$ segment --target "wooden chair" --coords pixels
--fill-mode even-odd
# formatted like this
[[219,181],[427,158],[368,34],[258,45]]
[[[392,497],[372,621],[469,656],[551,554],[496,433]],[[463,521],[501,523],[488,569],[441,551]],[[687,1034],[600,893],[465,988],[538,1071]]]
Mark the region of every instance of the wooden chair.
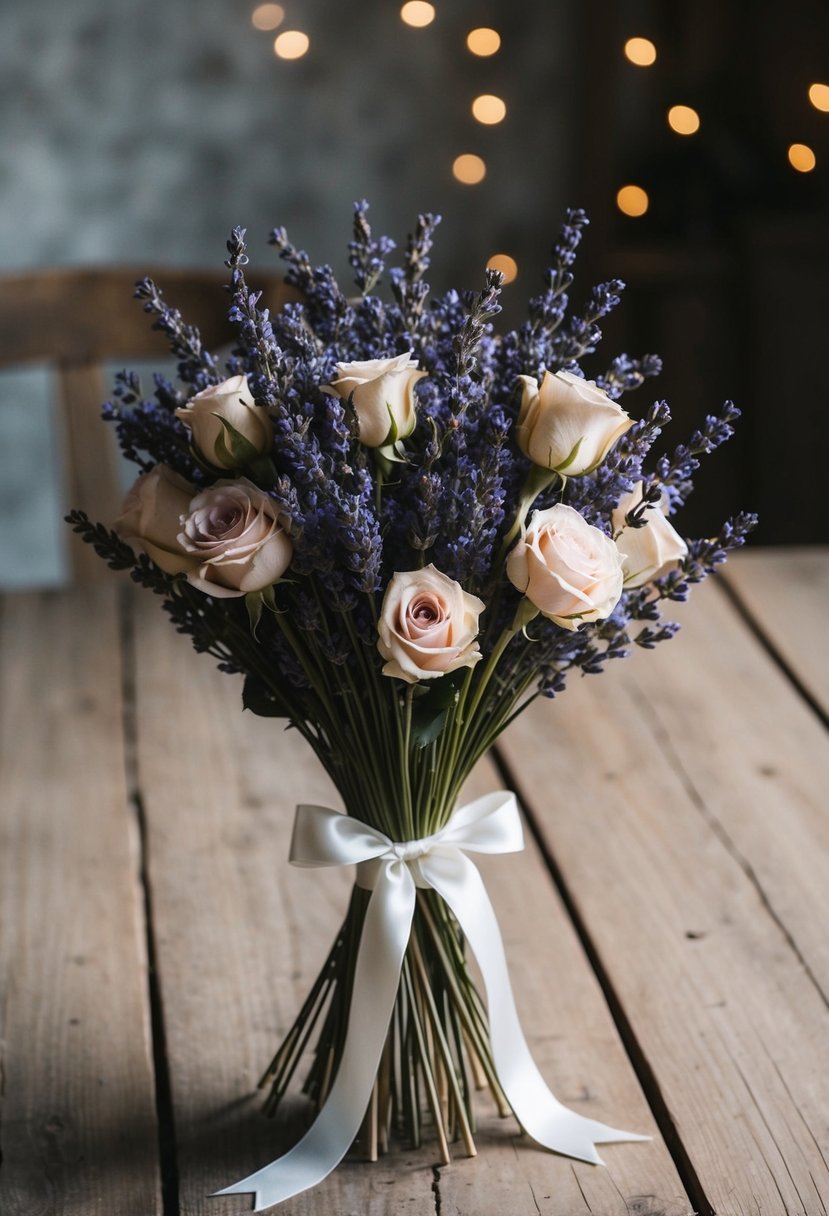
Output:
[[[164,335],[151,329],[151,320],[133,297],[134,283],[147,274],[159,285],[168,303],[179,310],[187,323],[198,327],[205,345],[212,350],[233,342],[233,328],[227,321],[227,272],[168,268],[156,270],[102,267],[36,270],[0,275],[0,368],[36,363],[53,366],[57,379],[57,401],[61,427],[67,505],[84,509],[94,520],[109,521],[117,514],[121,499],[117,455],[110,427],[101,424],[100,409],[110,392],[102,366],[107,361],[164,358],[167,343]],[[73,580],[82,581],[100,577],[106,570],[89,546],[71,536],[70,560]],[[273,312],[296,295],[277,275],[250,272],[249,282],[264,293],[265,301]]]

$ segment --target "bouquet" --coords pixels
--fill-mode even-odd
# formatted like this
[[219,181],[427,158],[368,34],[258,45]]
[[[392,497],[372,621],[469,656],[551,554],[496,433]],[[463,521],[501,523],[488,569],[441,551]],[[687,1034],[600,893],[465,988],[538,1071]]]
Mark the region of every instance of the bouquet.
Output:
[[[329,267],[314,267],[279,228],[271,234],[299,298],[272,317],[246,281],[244,229],[234,229],[228,244],[230,310],[237,339],[224,367],[148,279],[135,291],[178,360],[179,385],[156,375],[153,397],[146,398],[135,373],[121,372],[105,414],[140,473],[112,530],[74,510],[68,520],[110,565],[161,596],[174,626],[229,674],[243,675],[243,706],[300,732],[340,790],[346,813],[310,806],[298,807],[290,860],[301,865],[357,864],[352,900],[324,966],[264,1077],[274,1111],[309,1048],[314,1054],[303,1087],[320,1112],[307,1135],[287,1155],[226,1190],[256,1193],[257,1211],[313,1185],[335,1167],[362,1127],[375,1157],[395,1135],[412,1145],[434,1136],[444,1161],[454,1140],[474,1154],[473,1089],[487,1084],[499,1106],[543,1146],[596,1162],[595,1143],[639,1138],[569,1111],[552,1096],[531,1059],[517,1018],[495,915],[469,852],[506,852],[523,847],[515,799],[506,791],[457,808],[463,781],[501,733],[535,698],[558,696],[571,673],[601,673],[605,662],[672,637],[678,627],[660,615],[742,543],[755,519],[742,513],[711,539],[685,540],[671,521],[689,494],[698,460],[729,437],[738,412],[730,402],[673,452],[645,462],[670,413],[659,400],[634,419],[619,402],[661,368],[657,357],[616,357],[590,381],[582,368],[600,341],[599,321],[617,305],[623,284],[614,280],[594,288],[582,312],[568,312],[574,258],[587,221],[581,211],[569,211],[542,285],[518,330],[496,333],[501,275],[487,270],[481,290],[432,298],[424,280],[438,216],[420,215],[384,299],[377,292],[394,242],[371,234],[366,203],[358,203],[349,255],[359,294],[344,296]],[[467,944],[478,958],[487,1001],[467,970]]]

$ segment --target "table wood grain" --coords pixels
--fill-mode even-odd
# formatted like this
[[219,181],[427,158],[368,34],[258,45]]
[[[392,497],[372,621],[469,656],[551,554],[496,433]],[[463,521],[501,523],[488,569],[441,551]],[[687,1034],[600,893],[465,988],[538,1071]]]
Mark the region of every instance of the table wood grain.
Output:
[[[819,1216],[829,1202],[829,805],[829,660],[823,632],[829,551],[793,549],[741,553],[679,613],[683,628],[676,640],[611,666],[601,678],[576,678],[562,697],[534,704],[471,779],[469,794],[509,784],[521,797],[528,827],[525,853],[480,861],[505,938],[521,1018],[535,1058],[557,1097],[587,1115],[652,1135],[649,1143],[602,1146],[603,1168],[574,1162],[539,1150],[480,1098],[477,1157],[439,1166],[433,1149],[397,1150],[373,1165],[350,1157],[322,1186],[281,1206],[287,1216],[448,1216],[692,1216]],[[216,671],[171,629],[156,601],[115,580],[106,588],[5,596],[0,602],[0,1208],[4,1216],[235,1216],[251,1209],[244,1197],[210,1198],[210,1192],[266,1163],[291,1142],[307,1114],[298,1102],[281,1122],[264,1119],[255,1083],[311,981],[344,912],[351,879],[345,872],[294,870],[285,863],[294,806],[300,800],[338,805],[336,793],[296,734],[240,711],[239,682]]]

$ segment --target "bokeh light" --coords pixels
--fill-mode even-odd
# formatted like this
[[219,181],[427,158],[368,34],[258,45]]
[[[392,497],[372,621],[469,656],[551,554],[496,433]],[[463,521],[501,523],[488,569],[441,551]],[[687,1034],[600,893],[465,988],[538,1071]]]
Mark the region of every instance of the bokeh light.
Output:
[[804,173],[810,172],[816,167],[816,157],[812,148],[807,145],[800,143],[792,143],[788,149],[788,160],[792,167],[799,172]]
[[631,217],[638,217],[643,215],[647,212],[649,205],[649,199],[646,191],[640,186],[633,184],[627,184],[619,189],[616,196],[617,206],[622,213]]
[[420,28],[427,26],[435,19],[435,7],[424,0],[409,0],[401,8],[400,13],[401,19],[410,26]]
[[809,99],[814,108],[824,112],[829,112],[829,85],[822,83],[813,83],[810,87],[808,93]]
[[506,104],[499,96],[484,94],[475,98],[471,107],[474,118],[479,122],[486,125],[492,125],[500,123],[506,117]]
[[310,39],[306,33],[296,30],[290,30],[278,35],[274,42],[274,51],[278,57],[289,60],[300,58],[306,54],[310,45]]
[[466,42],[468,50],[473,54],[480,57],[488,57],[497,53],[501,44],[501,37],[497,31],[489,27],[480,27],[469,31]]
[[696,110],[689,106],[683,105],[674,105],[668,110],[667,117],[668,124],[675,133],[686,136],[694,134],[700,129],[700,117]]
[[285,11],[281,5],[273,3],[264,3],[257,6],[252,12],[251,21],[254,27],[259,30],[268,31],[276,29],[283,21],[285,17]]
[[624,53],[626,57],[632,64],[642,67],[650,66],[655,62],[657,55],[656,48],[653,42],[643,37],[632,37],[627,40],[624,46]]
[[454,160],[452,168],[453,175],[457,181],[467,185],[474,185],[480,183],[486,175],[486,165],[482,158],[474,154],[461,154]]
[[492,269],[500,271],[504,276],[504,284],[512,282],[517,278],[518,268],[516,260],[508,254],[504,253],[496,253],[490,257],[486,265],[488,269]]

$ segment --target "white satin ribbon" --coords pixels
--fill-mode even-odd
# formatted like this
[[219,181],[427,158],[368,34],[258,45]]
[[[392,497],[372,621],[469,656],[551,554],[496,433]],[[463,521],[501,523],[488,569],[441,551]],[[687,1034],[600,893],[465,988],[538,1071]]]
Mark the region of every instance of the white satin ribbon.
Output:
[[328,808],[306,805],[297,807],[290,858],[298,866],[358,865],[357,882],[372,890],[359,945],[346,1038],[340,1065],[326,1102],[306,1135],[284,1156],[216,1194],[255,1193],[255,1212],[290,1198],[322,1181],[341,1161],[360,1129],[371,1095],[392,1014],[415,907],[417,886],[434,888],[450,907],[477,959],[486,989],[492,1055],[500,1085],[522,1128],[542,1146],[570,1157],[601,1165],[594,1144],[650,1139],[606,1126],[567,1109],[552,1095],[532,1058],[519,1023],[497,919],[477,867],[461,852],[503,853],[523,850],[523,834],[514,794],[504,791],[488,794],[455,811],[446,826],[430,838],[397,843],[370,826]]

